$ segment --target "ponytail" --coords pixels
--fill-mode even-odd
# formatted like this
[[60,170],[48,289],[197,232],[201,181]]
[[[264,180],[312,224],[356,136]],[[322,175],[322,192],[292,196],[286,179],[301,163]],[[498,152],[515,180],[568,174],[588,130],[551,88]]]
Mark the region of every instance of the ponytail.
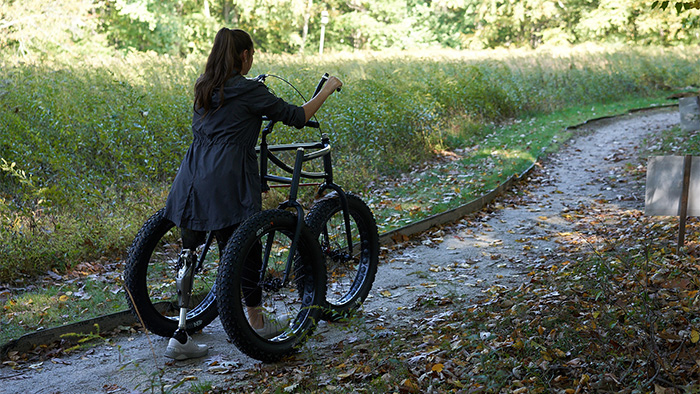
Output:
[[[242,56],[243,51],[253,49],[253,43],[249,34],[243,30],[223,28],[216,33],[213,46],[207,61],[204,72],[197,80],[194,87],[194,111],[204,109],[203,115],[207,114],[211,109],[214,90],[218,88],[220,97],[222,97],[224,85],[225,81],[237,74],[240,73],[243,63]],[[219,107],[223,104],[223,100],[220,100]]]

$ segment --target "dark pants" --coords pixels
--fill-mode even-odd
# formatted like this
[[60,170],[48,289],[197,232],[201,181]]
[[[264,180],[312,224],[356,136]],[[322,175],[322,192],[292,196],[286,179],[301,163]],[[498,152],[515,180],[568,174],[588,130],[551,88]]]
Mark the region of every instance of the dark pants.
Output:
[[[262,297],[262,290],[258,285],[260,278],[262,266],[262,245],[257,241],[247,259],[242,275],[242,288],[244,303],[250,307],[260,306]],[[202,231],[197,231],[181,228],[180,230],[184,249],[196,250],[197,247],[205,242],[206,238],[206,232]],[[217,241],[220,259],[223,256],[226,245],[231,236],[238,226],[238,224],[237,225],[214,231],[214,235]]]

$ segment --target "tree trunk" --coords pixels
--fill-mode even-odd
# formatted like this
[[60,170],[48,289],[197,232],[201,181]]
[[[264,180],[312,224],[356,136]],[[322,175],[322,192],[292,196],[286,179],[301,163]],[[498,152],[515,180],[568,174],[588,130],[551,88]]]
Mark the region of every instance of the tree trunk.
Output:
[[202,12],[204,16],[208,18],[211,17],[209,2],[209,0],[203,0],[203,7]]
[[223,0],[222,14],[223,13],[222,17],[226,24],[234,24],[234,25],[238,23],[238,16],[235,11],[235,7],[230,0]]
[[308,3],[304,17],[304,22],[302,36],[302,41],[300,49],[300,53],[303,53],[305,48],[306,43],[308,36],[309,22],[311,13],[312,5],[312,1],[314,0],[308,0]]

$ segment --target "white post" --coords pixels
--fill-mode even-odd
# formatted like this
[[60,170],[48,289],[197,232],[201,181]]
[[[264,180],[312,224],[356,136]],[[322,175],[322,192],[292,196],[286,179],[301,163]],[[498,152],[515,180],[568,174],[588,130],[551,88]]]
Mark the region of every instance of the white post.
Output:
[[327,11],[323,10],[321,14],[321,29],[320,38],[319,51],[319,55],[322,56],[323,54],[324,45],[325,33],[325,26],[328,22],[329,15]]

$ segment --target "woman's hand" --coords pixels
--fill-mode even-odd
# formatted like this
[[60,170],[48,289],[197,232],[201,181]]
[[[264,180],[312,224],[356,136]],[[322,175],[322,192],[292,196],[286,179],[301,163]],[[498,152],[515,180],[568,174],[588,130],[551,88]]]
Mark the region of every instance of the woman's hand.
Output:
[[328,97],[335,91],[340,88],[343,84],[338,78],[334,76],[330,76],[319,93],[301,107],[304,107],[306,121],[308,122],[310,119],[318,110]]
[[341,80],[334,76],[330,76],[324,86],[324,89],[328,88],[330,90],[328,94],[328,95],[341,88],[343,84]]

